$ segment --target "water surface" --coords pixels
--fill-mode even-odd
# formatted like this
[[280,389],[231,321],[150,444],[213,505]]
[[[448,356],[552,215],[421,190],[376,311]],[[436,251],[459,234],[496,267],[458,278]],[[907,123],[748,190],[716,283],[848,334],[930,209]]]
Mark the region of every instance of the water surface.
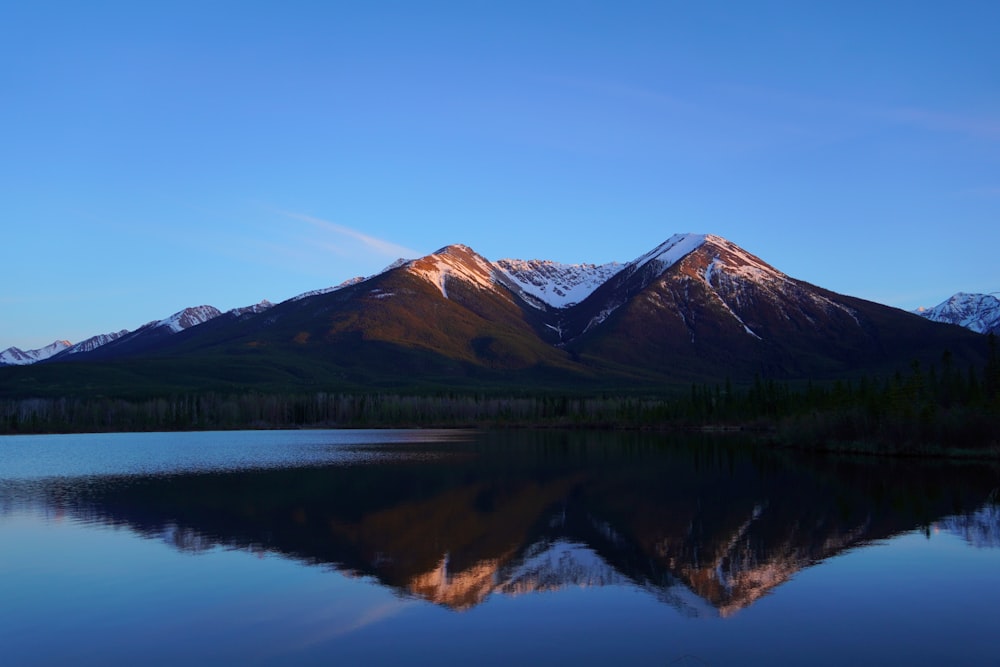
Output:
[[0,437],[0,663],[16,665],[87,664],[503,664],[769,665],[922,664],[1000,665],[995,609],[1000,583],[1000,472],[990,465],[777,454],[724,439],[682,439],[640,434],[418,431],[261,431],[251,432]]

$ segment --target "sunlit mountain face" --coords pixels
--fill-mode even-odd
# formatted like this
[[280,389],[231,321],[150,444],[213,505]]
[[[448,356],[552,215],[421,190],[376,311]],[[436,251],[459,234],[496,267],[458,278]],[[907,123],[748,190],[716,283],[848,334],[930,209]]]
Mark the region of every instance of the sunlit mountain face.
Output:
[[1000,517],[990,495],[998,485],[998,472],[990,466],[779,455],[741,447],[726,441],[668,439],[637,434],[568,434],[554,432],[478,434],[469,442],[444,442],[386,450],[357,464],[256,470],[47,480],[0,492],[0,509],[28,504],[83,522],[122,526],[182,550],[195,552],[220,546],[275,554],[307,564],[331,567],[347,575],[368,577],[404,596],[422,599],[458,611],[471,609],[494,596],[522,596],[569,588],[634,587],[691,616],[730,616],[777,590],[797,573],[844,551],[911,530],[950,531],[979,546],[997,546]]

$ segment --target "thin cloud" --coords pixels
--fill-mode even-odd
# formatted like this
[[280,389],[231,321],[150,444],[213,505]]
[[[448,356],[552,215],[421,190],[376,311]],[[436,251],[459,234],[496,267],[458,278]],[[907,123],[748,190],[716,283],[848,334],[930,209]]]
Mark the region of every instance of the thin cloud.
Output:
[[[403,258],[412,258],[418,256],[418,252],[410,248],[368,235],[355,229],[339,224],[311,216],[285,211],[278,211],[282,216],[305,222],[317,228],[358,242],[367,250],[375,254],[392,259]],[[322,246],[332,249],[338,248],[337,243],[325,242]]]
[[[742,84],[722,84],[714,87],[719,91],[732,96],[735,102],[747,101],[795,112],[801,118],[827,124],[838,118],[881,122],[923,130],[953,134],[959,134],[982,140],[1000,140],[1000,118],[952,112],[912,105],[880,105],[857,100],[809,95],[789,90]],[[741,105],[733,103],[736,109]]]
[[910,107],[901,107],[880,110],[875,112],[876,115],[897,123],[913,126],[928,130],[964,134],[978,139],[995,140],[1000,139],[1000,120]]
[[974,197],[989,198],[1000,198],[1000,186],[987,186],[983,187],[969,188],[962,191],[961,194]]
[[702,112],[702,107],[689,99],[665,93],[659,90],[646,87],[631,85],[609,80],[576,78],[572,77],[553,77],[547,76],[538,78],[543,82],[588,93],[630,101],[643,102],[687,112]]

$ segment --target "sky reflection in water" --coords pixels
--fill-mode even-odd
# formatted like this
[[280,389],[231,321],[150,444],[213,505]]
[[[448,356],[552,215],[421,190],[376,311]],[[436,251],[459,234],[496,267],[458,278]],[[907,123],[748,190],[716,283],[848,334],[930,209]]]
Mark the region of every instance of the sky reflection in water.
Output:
[[672,664],[782,664],[999,664],[991,591],[1000,590],[1000,512],[989,500],[1000,478],[994,466],[779,456],[717,441],[683,441],[636,434],[369,432],[158,434],[0,439],[0,646],[12,664],[234,662],[253,664],[408,664],[418,659],[439,664],[538,662],[550,664]]

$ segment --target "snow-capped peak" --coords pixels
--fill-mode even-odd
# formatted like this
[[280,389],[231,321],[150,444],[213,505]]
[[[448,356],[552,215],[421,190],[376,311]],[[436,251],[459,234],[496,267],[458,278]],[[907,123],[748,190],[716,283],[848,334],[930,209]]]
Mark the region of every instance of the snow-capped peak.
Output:
[[405,264],[408,270],[437,286],[444,297],[448,299],[447,282],[456,277],[482,288],[489,289],[493,287],[495,280],[495,267],[467,246],[457,244],[444,247],[432,254]]
[[58,340],[42,348],[26,351],[24,351],[16,347],[10,347],[0,353],[0,365],[26,365],[47,359],[57,354],[70,347],[71,343],[65,340]]
[[990,294],[976,294],[960,292],[934,307],[929,309],[919,308],[915,313],[933,321],[960,325],[978,333],[1000,333],[1000,300]]
[[174,314],[169,317],[154,323],[153,328],[168,327],[172,332],[177,333],[191,327],[205,322],[222,314],[216,307],[208,305],[199,306],[187,308]]
[[623,268],[622,264],[614,262],[599,265],[591,264],[566,264],[545,260],[537,260],[501,259],[494,263],[495,267],[501,271],[526,293],[555,308],[565,308],[581,301],[591,294],[594,290]]

